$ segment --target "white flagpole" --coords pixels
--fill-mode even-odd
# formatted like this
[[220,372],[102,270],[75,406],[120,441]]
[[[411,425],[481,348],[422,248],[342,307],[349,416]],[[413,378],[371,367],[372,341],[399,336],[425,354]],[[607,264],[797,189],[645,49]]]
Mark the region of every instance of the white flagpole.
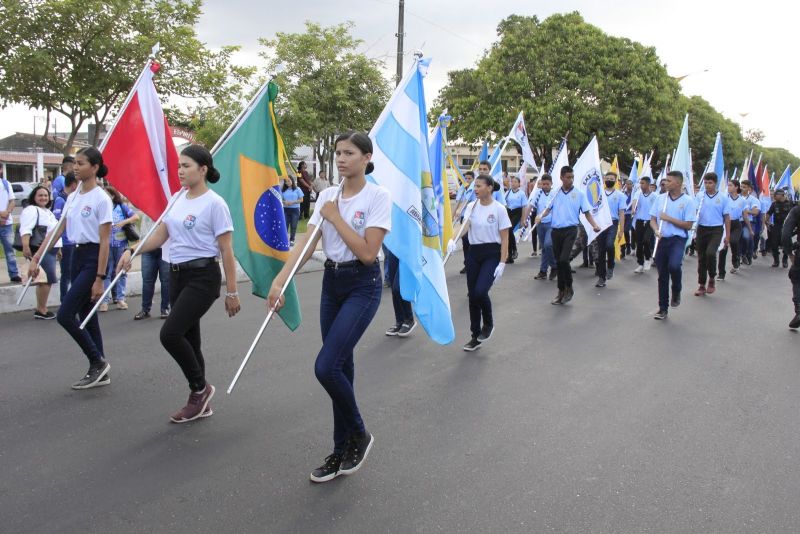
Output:
[[[467,209],[465,213],[464,220],[461,224],[458,232],[456,236],[452,240],[455,245],[461,237],[461,236],[466,223],[469,219],[476,203],[479,201],[476,199],[470,204],[468,204]],[[452,254],[449,250],[443,260],[443,265],[444,267]]]
[[[164,218],[171,210],[178,199],[186,194],[187,189],[182,189],[179,193],[172,198],[165,209],[145,236],[141,239],[132,254],[130,260],[131,261],[139,254],[141,249],[162,222]],[[80,329],[84,329],[94,314],[96,313],[103,301],[126,271],[120,270],[116,275],[109,285],[80,325]]]
[[[254,351],[272,317],[275,313],[275,308],[270,308],[266,317],[249,348],[230,385],[227,390],[227,394],[231,394],[237,382]],[[298,257],[281,289],[278,300],[283,296],[305,257],[317,234],[321,229],[324,219],[321,219],[319,225],[315,226]],[[344,183],[342,179],[336,194],[337,200],[341,194]]]
[[[144,67],[137,78],[131,90],[127,96],[120,110],[124,110],[133,98],[137,86],[150,67],[161,46],[158,42],[151,51],[151,56],[148,58]],[[53,237],[59,232],[61,228],[66,222],[67,216],[71,207],[74,202],[68,202],[65,206],[61,217],[46,243],[44,247],[42,256],[48,251],[53,242]],[[121,113],[119,113],[98,148],[99,151],[102,152],[116,127]],[[20,305],[31,283],[31,278],[29,278],[19,295],[15,305]],[[73,198],[77,198],[82,189],[82,182],[80,182],[77,188]]]

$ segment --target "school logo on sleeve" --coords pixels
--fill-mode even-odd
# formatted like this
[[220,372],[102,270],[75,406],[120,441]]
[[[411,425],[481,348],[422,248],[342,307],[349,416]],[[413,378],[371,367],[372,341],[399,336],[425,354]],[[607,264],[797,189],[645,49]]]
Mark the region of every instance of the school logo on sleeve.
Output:
[[191,230],[195,227],[196,221],[196,216],[192,215],[187,215],[183,222],[183,225],[186,229]]
[[80,213],[82,217],[87,218],[91,216],[92,212],[92,207],[87,205],[82,208]]
[[359,230],[364,228],[365,224],[365,211],[356,211],[353,216],[351,224],[354,229]]

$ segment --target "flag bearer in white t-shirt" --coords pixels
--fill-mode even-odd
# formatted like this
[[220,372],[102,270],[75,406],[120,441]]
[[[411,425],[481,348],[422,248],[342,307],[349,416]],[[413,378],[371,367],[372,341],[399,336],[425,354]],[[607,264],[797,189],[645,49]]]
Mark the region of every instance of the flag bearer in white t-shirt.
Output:
[[[466,258],[471,338],[469,342],[462,348],[466,351],[474,351],[492,336],[494,328],[491,302],[489,292],[495,280],[499,280],[503,274],[508,256],[509,234],[511,224],[506,207],[493,198],[493,193],[499,190],[499,186],[490,175],[481,174],[475,180],[474,190],[476,198],[466,211],[469,216],[464,223],[468,232],[470,247]],[[455,249],[455,244],[451,241],[447,248]]]
[[[151,236],[140,249],[141,254],[158,249],[169,239],[170,276],[169,293],[171,310],[160,331],[160,342],[182,369],[191,391],[186,405],[171,416],[172,423],[182,423],[213,415],[209,402],[215,391],[215,387],[206,381],[204,357],[201,350],[200,320],[220,295],[221,273],[218,258],[221,254],[226,278],[225,310],[231,318],[241,309],[236,284],[236,269],[232,246],[233,225],[229,209],[222,197],[208,188],[207,182],[216,183],[220,178],[219,171],[214,168],[212,156],[207,149],[198,145],[190,145],[183,150],[180,157],[178,174],[182,187],[187,189],[186,194],[180,197]],[[123,253],[116,270],[130,269],[131,248]]]
[[[113,209],[111,200],[97,180],[106,176],[108,172],[99,150],[92,146],[79,151],[76,157],[74,171],[82,189],[69,195],[66,206],[66,226],[61,225],[52,241],[57,242],[65,230],[75,245],[73,255],[70,288],[63,300],[57,314],[57,320],[78,344],[91,363],[89,369],[83,378],[72,385],[72,389],[87,389],[110,384],[110,365],[106,362],[98,317],[94,315],[82,331],[79,325],[92,309],[94,301],[102,296],[106,277]],[[35,276],[42,258],[47,251],[43,245],[34,255],[31,264],[30,273]]]
[[366,180],[365,174],[370,174],[374,168],[370,161],[373,149],[371,139],[365,133],[349,132],[337,137],[335,144],[336,164],[343,181],[340,197],[335,186],[320,192],[308,226],[308,232],[300,240],[306,240],[320,224],[320,230],[305,257],[299,258],[305,243],[298,242],[282,270],[274,279],[268,298],[268,306],[279,309],[285,301],[278,297],[293,265],[299,261],[301,265],[310,258],[321,236],[323,251],[327,257],[321,290],[320,317],[323,344],[315,363],[315,375],[331,398],[334,416],[334,448],[323,464],[311,473],[310,479],[315,482],[325,482],[343,474],[352,474],[361,467],[375,440],[366,429],[357,405],[353,386],[354,376],[353,350],[373,318],[379,306],[382,290],[381,270],[377,259],[384,237],[391,229],[392,200],[387,190]]

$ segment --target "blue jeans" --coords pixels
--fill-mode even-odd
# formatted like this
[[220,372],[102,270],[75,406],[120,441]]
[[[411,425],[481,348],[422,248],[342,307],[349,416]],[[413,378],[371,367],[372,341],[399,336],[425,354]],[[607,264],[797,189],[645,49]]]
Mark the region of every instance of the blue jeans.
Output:
[[320,307],[320,322],[323,344],[315,363],[315,375],[332,400],[334,424],[334,453],[343,454],[347,438],[354,433],[362,433],[366,430],[355,399],[353,349],[369,325],[379,307],[382,290],[381,270],[379,264],[366,265],[340,268],[326,267],[323,277]]
[[477,337],[481,332],[481,321],[483,321],[483,326],[493,327],[492,305],[489,296],[489,291],[494,281],[494,272],[500,261],[501,245],[494,243],[471,244],[467,258],[467,280],[470,320],[470,328],[472,337]]
[[103,342],[99,324],[98,314],[94,314],[84,330],[79,329],[80,324],[94,306],[91,297],[92,286],[96,279],[98,265],[99,245],[95,244],[76,246],[73,254],[71,287],[65,296],[57,314],[57,321],[78,344],[91,363],[97,363],[104,360]]
[[290,208],[285,207],[284,211],[286,222],[287,229],[289,230],[290,236],[290,240],[294,242],[298,224],[300,217],[300,209]]
[[396,322],[397,326],[403,323],[414,323],[412,304],[402,298],[400,290],[399,259],[386,248],[386,260],[388,267],[387,281],[391,284],[392,294],[392,299]]
[[75,248],[75,245],[63,245],[61,249],[62,257],[59,263],[61,272],[60,283],[60,302],[63,304],[65,296],[69,289],[71,281],[72,260]]
[[[742,226],[742,231],[740,241],[740,257],[748,259],[752,259],[753,254],[754,242],[753,234],[750,230],[747,225],[743,223]],[[751,222],[751,223],[755,231],[755,225]]]
[[8,272],[10,278],[19,277],[19,273],[16,261],[15,251],[13,248],[13,225],[4,225],[0,227],[0,241],[4,250],[5,258],[7,266]]
[[619,221],[612,220],[612,225],[607,228],[596,237],[597,241],[599,257],[596,261],[596,264],[599,278],[606,279],[608,270],[613,270],[615,266],[615,243],[618,231]]
[[161,248],[142,254],[141,264],[142,284],[142,310],[149,312],[151,308],[154,294],[156,278],[160,279],[161,291],[161,313],[169,311],[169,264],[161,259],[162,253]]
[[[104,289],[107,289],[115,275],[115,269],[122,255],[125,251],[127,247],[117,247],[111,246],[109,252],[107,270],[107,277],[104,283]],[[112,291],[114,301],[125,301],[125,294],[127,277],[127,273],[124,273],[115,285]],[[111,294],[105,298],[104,303],[111,303]]]
[[687,238],[678,236],[672,236],[659,239],[654,260],[658,271],[659,310],[668,310],[669,306],[669,300],[670,278],[672,282],[672,292],[673,296],[680,294],[682,287],[682,262]]
[[542,255],[539,268],[540,272],[547,272],[548,268],[555,269],[556,265],[555,257],[553,251],[551,223],[539,223],[536,229],[539,242],[542,249]]

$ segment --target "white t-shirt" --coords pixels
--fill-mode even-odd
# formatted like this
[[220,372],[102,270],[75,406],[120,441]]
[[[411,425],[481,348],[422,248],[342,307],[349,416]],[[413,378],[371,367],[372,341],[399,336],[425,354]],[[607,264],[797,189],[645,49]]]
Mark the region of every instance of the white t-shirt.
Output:
[[[0,211],[6,211],[11,200],[15,199],[14,198],[13,190],[11,184],[7,180],[3,179],[0,182]],[[9,216],[4,226],[12,225],[12,216],[10,212]]]
[[[355,231],[359,236],[364,237],[366,229],[370,227],[384,228],[387,232],[391,231],[391,214],[392,204],[389,190],[368,181],[363,189],[353,197],[347,198],[340,197],[338,202],[339,212],[342,217]],[[331,223],[323,220],[321,228],[323,250],[327,258],[336,262],[345,262],[357,259],[356,255],[352,252]],[[313,213],[308,224],[318,226],[322,218],[319,211],[325,203],[336,198],[338,186],[330,187],[319,193]]]
[[[49,209],[41,208],[37,206],[29,205],[20,213],[20,223],[19,228],[21,236],[26,235],[32,235],[33,229],[37,224],[37,210],[38,212],[38,225],[47,227],[47,233],[51,232],[57,225],[58,221],[53,213]],[[52,248],[62,248],[62,241],[59,239]]]
[[185,195],[175,202],[174,206],[163,220],[170,238],[169,251],[170,261],[175,264],[202,258],[219,257],[218,236],[233,231],[233,224],[229,209],[223,198],[211,189],[200,196],[192,199],[187,199]]
[[95,243],[99,245],[99,225],[112,222],[113,205],[111,199],[104,189],[98,185],[88,192],[84,193],[73,192],[69,196],[66,204],[69,208],[66,221],[68,237],[77,244]]
[[505,206],[493,199],[491,204],[484,206],[477,200],[469,218],[470,224],[468,234],[468,238],[470,245],[477,244],[496,243],[501,244],[501,239],[500,231],[511,227],[511,223]]

